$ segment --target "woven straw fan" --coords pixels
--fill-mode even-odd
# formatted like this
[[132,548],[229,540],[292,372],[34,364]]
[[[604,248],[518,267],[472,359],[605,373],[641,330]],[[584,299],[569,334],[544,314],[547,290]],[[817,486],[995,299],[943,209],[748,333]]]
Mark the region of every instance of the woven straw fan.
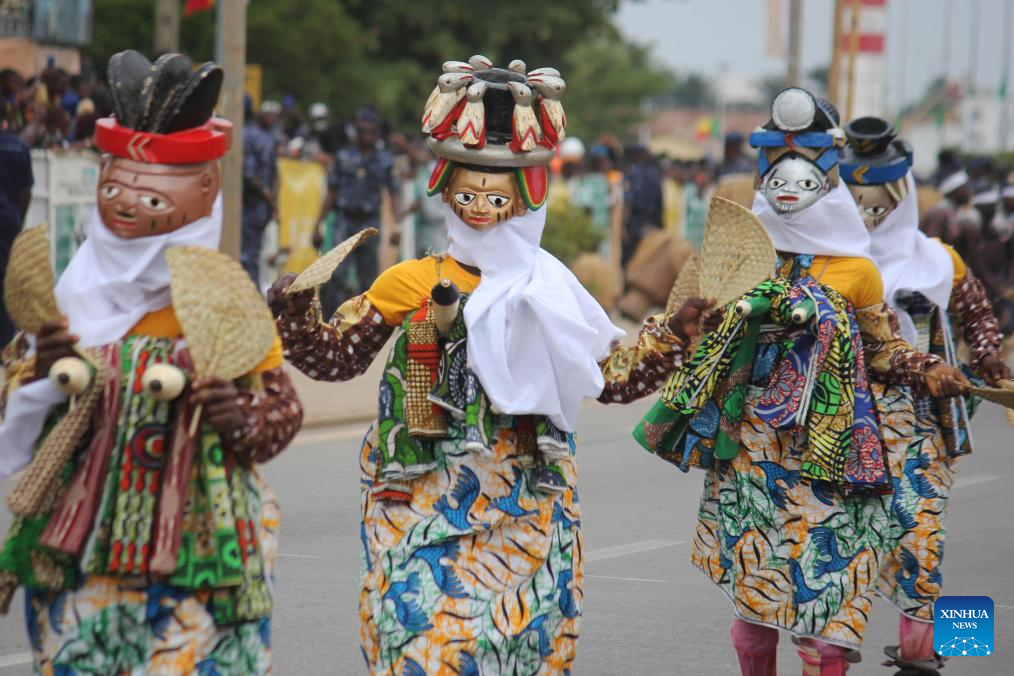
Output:
[[771,276],[776,260],[775,249],[763,225],[750,210],[722,197],[714,196],[711,201],[708,215],[707,226],[701,251],[700,286],[700,296],[717,299],[717,307],[723,307]]
[[319,258],[302,272],[298,276],[288,288],[286,292],[289,295],[315,288],[328,281],[337,268],[351,252],[363,242],[378,233],[378,228],[368,227],[346,239],[330,251]]
[[30,334],[37,334],[44,323],[59,320],[61,316],[53,291],[54,277],[50,260],[50,249],[47,225],[43,224],[22,231],[15,239],[10,250],[9,262],[4,279],[4,302],[10,316],[19,329]]
[[[986,387],[970,386],[968,389],[969,393],[991,402],[999,404],[1007,408],[1009,413],[1010,409],[1014,409],[1014,381],[1010,380],[1004,380],[999,382],[999,387]],[[1007,419],[1010,420],[1009,414]]]
[[[256,287],[237,261],[222,253],[200,247],[173,247],[165,252],[171,275],[170,287],[173,307],[184,333],[197,377],[215,376],[227,380],[234,380],[253,370],[268,354],[275,338],[274,322],[271,313]],[[194,436],[201,411],[199,406],[194,414],[189,435]]]
[[677,311],[690,297],[701,297],[700,284],[700,271],[701,261],[698,255],[694,254],[689,257],[684,264],[670,293],[666,306],[666,313],[670,314]]

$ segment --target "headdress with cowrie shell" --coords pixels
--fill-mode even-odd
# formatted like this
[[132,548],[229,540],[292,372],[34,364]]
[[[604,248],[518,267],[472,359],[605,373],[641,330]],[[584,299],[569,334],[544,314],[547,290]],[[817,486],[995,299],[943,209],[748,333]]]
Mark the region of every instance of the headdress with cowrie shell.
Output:
[[528,71],[524,61],[513,60],[506,69],[496,67],[485,57],[476,54],[467,61],[448,61],[443,64],[443,72],[427,102],[421,121],[423,132],[429,134],[431,150],[439,157],[429,182],[428,191],[431,196],[442,191],[456,166],[467,165],[490,171],[513,171],[522,195],[529,208],[538,209],[545,203],[548,192],[547,164],[553,157],[556,145],[565,138],[566,118],[561,101],[566,85],[558,70],[546,67]]
[[100,149],[115,156],[153,164],[194,164],[222,157],[229,148],[231,125],[228,121],[212,117],[223,81],[222,69],[210,61],[196,68],[187,56],[180,54],[164,54],[153,63],[136,51],[128,50],[114,55],[109,61],[108,76],[115,116],[98,120],[96,130],[96,143]]
[[754,131],[749,138],[750,146],[759,149],[757,173],[755,179],[755,188],[760,189],[766,174],[785,154],[794,153],[808,160],[820,169],[828,178],[832,187],[837,187],[839,177],[838,164],[841,150],[845,143],[845,133],[838,127],[840,118],[835,106],[825,99],[818,99],[805,89],[791,86],[778,93],[772,102],[771,121]]

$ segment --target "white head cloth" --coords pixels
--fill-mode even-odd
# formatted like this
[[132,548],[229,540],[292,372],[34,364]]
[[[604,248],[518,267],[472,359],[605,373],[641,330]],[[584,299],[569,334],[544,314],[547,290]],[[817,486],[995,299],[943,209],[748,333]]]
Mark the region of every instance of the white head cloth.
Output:
[[484,231],[475,230],[460,220],[448,206],[444,208],[450,243],[449,254],[459,262],[481,269],[481,280],[465,307],[464,318],[468,333],[468,361],[496,410],[507,414],[545,414],[561,430],[574,432],[582,399],[600,396],[605,382],[597,362],[607,356],[614,341],[625,335],[564,265],[539,246],[546,219],[545,209],[533,210]]
[[222,199],[220,194],[214,202],[211,214],[168,234],[130,239],[119,238],[103,224],[96,209],[89,214],[84,226],[86,238],[57,283],[55,291],[59,309],[67,316],[71,332],[80,336],[80,347],[91,347],[118,341],[146,314],[170,306],[170,273],[164,254],[166,249],[176,246],[193,246],[217,249],[221,235],[222,221]]
[[843,181],[825,196],[810,207],[794,212],[783,214],[776,212],[769,204],[761,192],[755,194],[752,210],[762,222],[771,238],[776,250],[787,253],[851,257],[864,257],[872,260],[869,233],[860,215],[853,197]]
[[950,193],[968,183],[970,178],[964,170],[959,170],[944,178],[940,183],[938,188],[940,193],[945,196]]
[[[59,308],[68,318],[70,331],[80,336],[80,347],[92,347],[118,341],[147,313],[170,306],[170,274],[163,252],[173,246],[218,247],[222,224],[222,200],[220,195],[216,198],[211,214],[169,234],[133,239],[122,239],[113,234],[102,222],[96,209],[89,214],[85,223],[86,240],[75,254],[56,286],[55,292]],[[8,399],[6,415],[0,428],[0,480],[24,468],[32,460],[32,451],[52,407],[65,401],[67,397],[47,377],[14,390]]]
[[884,300],[897,311],[903,339],[911,344],[916,345],[917,336],[914,324],[910,316],[898,306],[896,295],[903,292],[919,292],[937,306],[946,312],[953,284],[954,266],[953,260],[941,243],[928,237],[918,229],[919,217],[915,183],[910,172],[906,178],[909,193],[898,206],[871,235],[871,250],[874,260],[880,269],[884,285]]
[[981,205],[996,204],[999,199],[999,191],[995,189],[991,189],[975,194],[970,202],[974,205]]

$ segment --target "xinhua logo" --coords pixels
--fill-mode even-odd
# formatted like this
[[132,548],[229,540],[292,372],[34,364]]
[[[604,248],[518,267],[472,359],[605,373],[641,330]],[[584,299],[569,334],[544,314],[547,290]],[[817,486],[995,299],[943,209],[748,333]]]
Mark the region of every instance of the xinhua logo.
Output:
[[934,604],[934,640],[936,651],[940,656],[990,656],[994,649],[994,604],[991,598],[986,596],[942,596]]

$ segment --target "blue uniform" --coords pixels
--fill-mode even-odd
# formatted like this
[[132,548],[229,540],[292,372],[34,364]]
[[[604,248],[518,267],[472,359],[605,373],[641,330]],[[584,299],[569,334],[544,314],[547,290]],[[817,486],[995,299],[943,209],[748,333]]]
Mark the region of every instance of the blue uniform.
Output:
[[259,270],[263,233],[272,216],[270,204],[266,201],[260,191],[252,186],[253,182],[258,183],[266,189],[271,190],[275,184],[277,175],[277,144],[273,133],[257,124],[246,124],[243,132],[244,154],[244,179],[241,248],[241,264],[255,282],[259,284]]
[[14,337],[15,329],[3,304],[3,279],[5,275],[11,245],[22,228],[22,201],[25,194],[33,186],[33,177],[30,154],[27,146],[15,135],[6,131],[0,130],[0,349]]
[[[383,189],[394,195],[397,188],[393,171],[393,157],[385,149],[377,149],[367,154],[355,146],[341,148],[337,153],[328,180],[329,188],[336,192],[333,240],[336,243],[367,227],[380,227],[380,215]],[[350,255],[354,265],[354,271],[342,266],[321,290],[322,307],[327,316],[335,310],[341,302],[368,289],[379,274],[379,238],[374,237],[366,241]]]

